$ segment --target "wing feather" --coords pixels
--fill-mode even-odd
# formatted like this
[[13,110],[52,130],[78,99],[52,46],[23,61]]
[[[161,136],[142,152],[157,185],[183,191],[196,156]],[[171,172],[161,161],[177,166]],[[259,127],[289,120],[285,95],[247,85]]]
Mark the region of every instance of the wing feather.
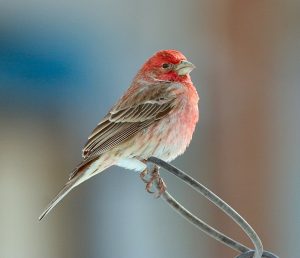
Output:
[[[143,91],[138,91],[136,94],[126,95],[117,104],[105,117],[97,126],[93,131],[86,144],[83,150],[83,156],[86,160],[94,156],[98,156],[107,151],[108,151],[126,141],[130,139],[139,132],[166,116],[168,114],[180,103],[177,99],[169,83],[158,83],[160,84],[151,85]],[[178,85],[174,88],[178,90]]]
[[132,124],[124,130],[120,131],[116,134],[115,133],[114,138],[110,138],[102,144],[93,150],[93,153],[96,155],[107,151],[115,147],[126,140],[127,139],[129,139],[138,132],[144,128],[145,128],[149,121],[145,122],[139,125],[136,123]]

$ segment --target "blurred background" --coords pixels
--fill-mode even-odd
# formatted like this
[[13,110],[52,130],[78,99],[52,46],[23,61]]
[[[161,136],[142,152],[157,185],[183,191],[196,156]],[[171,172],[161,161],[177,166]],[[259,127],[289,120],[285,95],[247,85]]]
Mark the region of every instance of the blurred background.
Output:
[[[199,0],[183,1],[176,0],[158,1],[134,0],[122,1],[100,0],[43,0],[5,0],[0,2],[0,179],[0,258],[72,258],[87,257],[154,258],[234,257],[237,253],[209,238],[184,220],[160,200],[145,192],[144,186],[137,173],[114,167],[79,186],[41,223],[36,219],[47,204],[66,182],[69,173],[81,159],[81,150],[90,132],[130,84],[136,72],[145,60],[158,50],[174,48],[183,52],[197,67],[191,74],[201,98],[199,106],[201,112],[200,121],[189,149],[173,163],[213,190],[244,216],[260,236],[266,249],[286,258],[299,257],[300,215],[299,201],[300,187],[300,100],[300,47],[300,2],[291,0],[249,1],[230,0],[220,1]],[[190,210],[228,235],[251,246],[241,230],[222,213],[175,178],[162,172],[170,192]]]

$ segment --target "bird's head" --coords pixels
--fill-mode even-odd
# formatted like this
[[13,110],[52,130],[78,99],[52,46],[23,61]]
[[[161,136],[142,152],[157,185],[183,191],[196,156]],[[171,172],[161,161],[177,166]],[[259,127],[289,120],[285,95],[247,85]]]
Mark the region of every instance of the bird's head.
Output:
[[182,82],[190,80],[189,74],[195,67],[191,62],[187,61],[186,57],[180,52],[176,50],[161,50],[156,53],[149,59],[146,62],[143,66],[140,72],[141,75],[156,80],[164,80],[169,81]]

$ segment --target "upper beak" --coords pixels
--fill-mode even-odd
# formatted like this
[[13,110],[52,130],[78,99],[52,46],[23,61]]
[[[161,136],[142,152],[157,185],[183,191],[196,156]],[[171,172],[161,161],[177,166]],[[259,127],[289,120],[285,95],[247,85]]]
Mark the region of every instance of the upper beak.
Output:
[[180,63],[175,66],[175,71],[176,71],[178,75],[185,75],[190,73],[195,67],[191,62],[184,60],[180,62]]

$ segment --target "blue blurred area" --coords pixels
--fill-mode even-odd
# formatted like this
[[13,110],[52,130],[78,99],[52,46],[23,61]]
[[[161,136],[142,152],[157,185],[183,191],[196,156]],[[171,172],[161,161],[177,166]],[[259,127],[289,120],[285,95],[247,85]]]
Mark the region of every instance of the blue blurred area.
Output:
[[85,64],[83,49],[84,40],[67,34],[62,35],[62,31],[53,29],[49,31],[39,27],[35,29],[35,24],[28,23],[22,26],[22,30],[13,26],[7,31],[1,32],[0,51],[1,58],[0,63],[0,75],[1,80],[5,79],[10,80],[28,80],[33,84],[40,85],[40,83],[54,83],[65,80],[70,80],[74,82],[78,79],[82,79],[82,71],[81,60]]
[[[109,50],[112,45],[108,37],[99,31],[102,36],[97,43],[97,56],[90,49],[94,47],[89,41],[93,40],[85,36],[76,35],[71,28],[63,27],[57,27],[59,24],[55,24],[44,26],[36,26],[37,21],[32,21],[32,23],[24,23],[20,29],[16,25],[6,29],[1,35],[0,46],[0,103],[2,110],[29,112],[40,114],[56,108],[63,110],[76,101],[80,101],[75,96],[89,96],[91,88],[98,91],[115,82],[107,76],[107,71],[113,68],[114,55],[109,54]],[[77,110],[73,110],[74,113],[85,107],[84,102],[89,101],[83,99],[81,105],[77,105]],[[91,73],[91,69],[97,70],[97,74]],[[97,69],[93,68],[97,65]],[[100,82],[97,78],[101,78]]]
[[[25,29],[20,33],[12,27],[9,33],[1,33],[0,50],[0,94],[2,108],[17,109],[21,107],[23,112],[28,109],[34,112],[42,112],[43,108],[49,109],[49,105],[56,105],[58,97],[66,94],[70,87],[74,90],[78,90],[86,79],[82,68],[85,67],[78,61],[83,59],[82,47],[79,42],[67,37],[64,38],[53,33],[50,36],[45,30],[35,31],[29,23]],[[60,45],[55,43],[60,41]]]

